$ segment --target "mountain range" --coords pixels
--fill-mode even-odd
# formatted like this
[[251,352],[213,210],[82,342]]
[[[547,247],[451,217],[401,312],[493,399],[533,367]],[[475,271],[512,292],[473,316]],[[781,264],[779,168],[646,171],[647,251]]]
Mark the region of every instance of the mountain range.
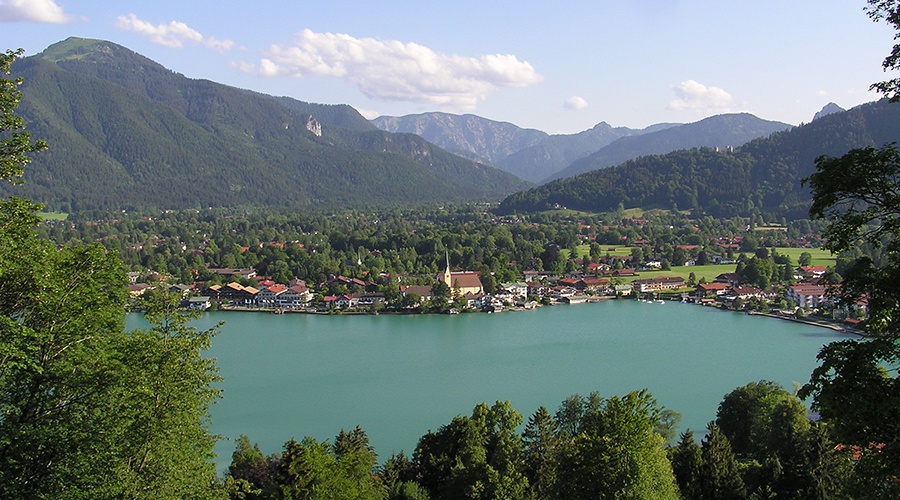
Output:
[[610,168],[595,170],[573,177],[562,179],[507,197],[500,205],[501,213],[528,212],[561,207],[590,211],[610,211],[622,207],[664,208],[688,209],[715,216],[749,215],[757,212],[789,218],[806,218],[811,198],[810,190],[801,181],[815,171],[815,159],[822,155],[837,157],[854,148],[877,147],[900,140],[900,107],[883,100],[820,116],[809,123],[754,140],[734,149],[693,148],[657,155],[643,156]]
[[509,123],[492,121],[473,115],[453,115],[435,112],[399,117],[379,117],[371,121],[380,129],[392,132],[414,133],[447,150],[465,157],[493,165],[534,183],[544,183],[559,178],[574,176],[587,171],[612,166],[637,157],[695,147],[729,147],[738,146],[756,138],[789,128],[789,124],[764,120],[747,113],[718,115],[690,124],[659,123],[642,129],[609,126],[605,121],[588,130],[575,134],[550,135],[533,129],[523,129]]
[[51,149],[36,155],[26,170],[24,186],[0,186],[0,195],[16,194],[34,199],[55,210],[154,208],[191,208],[213,206],[328,206],[461,200],[492,200],[528,187],[528,183],[506,172],[453,155],[415,135],[386,133],[376,128],[350,106],[314,104],[251,92],[204,80],[189,79],[119,45],[104,41],[70,38],[35,55],[15,61],[12,74],[24,79],[19,110],[32,137],[47,140]]
[[[809,123],[796,127],[743,113],[714,116],[691,124],[662,123],[638,130],[601,123],[579,134],[553,135],[475,116],[434,113],[367,120],[351,106],[308,103],[184,77],[128,49],[106,41],[70,38],[13,64],[13,75],[24,79],[19,110],[32,137],[47,140],[51,149],[36,155],[26,170],[25,185],[0,185],[0,196],[23,195],[60,211],[220,207],[359,207],[397,203],[499,200],[504,211],[530,211],[562,206],[587,210],[609,210],[618,207],[676,207],[723,215],[761,211],[803,216],[810,198],[799,182],[811,173],[818,154],[839,155],[851,148],[900,140],[900,110],[880,101],[846,111],[830,103]],[[533,190],[534,182],[551,181]]]

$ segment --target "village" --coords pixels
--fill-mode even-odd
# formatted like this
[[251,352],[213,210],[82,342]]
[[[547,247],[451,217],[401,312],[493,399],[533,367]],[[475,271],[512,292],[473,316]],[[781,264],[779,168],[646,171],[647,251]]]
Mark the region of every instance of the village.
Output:
[[[637,268],[615,268],[603,263],[588,263],[583,269],[562,276],[542,271],[524,271],[522,281],[499,283],[493,293],[487,293],[477,271],[451,271],[449,260],[445,269],[430,285],[404,285],[402,277],[380,276],[382,283],[386,280],[397,287],[381,285],[373,281],[337,275],[311,288],[303,279],[295,278],[286,283],[277,283],[267,276],[258,276],[253,268],[211,268],[212,272],[233,280],[225,284],[202,285],[130,283],[129,289],[135,298],[159,285],[182,296],[182,305],[188,309],[251,312],[341,314],[392,314],[494,312],[534,309],[544,305],[585,303],[613,299],[630,299],[659,304],[674,301],[802,320],[816,313],[819,319],[809,321],[820,325],[824,319],[832,329],[855,329],[866,312],[864,300],[850,308],[835,303],[827,285],[822,283],[828,268],[820,265],[797,266],[790,285],[777,285],[764,289],[742,283],[740,273],[721,273],[711,282],[690,283],[679,276],[640,277],[653,273],[658,267],[655,262]],[[346,290],[346,293],[325,294],[314,291]],[[135,281],[140,273],[129,273]],[[241,281],[254,283],[245,286]]]

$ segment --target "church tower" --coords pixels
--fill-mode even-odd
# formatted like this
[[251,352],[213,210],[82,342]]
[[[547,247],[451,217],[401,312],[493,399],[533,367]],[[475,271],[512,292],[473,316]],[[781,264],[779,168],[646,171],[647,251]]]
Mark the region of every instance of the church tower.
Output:
[[446,266],[442,276],[442,280],[449,288],[453,289],[452,277],[449,260],[449,251],[445,251],[446,253]]

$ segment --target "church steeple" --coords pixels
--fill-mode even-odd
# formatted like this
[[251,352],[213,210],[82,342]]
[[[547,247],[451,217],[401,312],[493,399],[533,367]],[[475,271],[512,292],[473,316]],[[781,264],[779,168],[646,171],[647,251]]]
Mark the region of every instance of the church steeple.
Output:
[[442,277],[442,281],[449,287],[452,288],[453,286],[452,281],[452,277],[450,268],[449,255],[449,251],[445,249],[446,257],[446,266]]

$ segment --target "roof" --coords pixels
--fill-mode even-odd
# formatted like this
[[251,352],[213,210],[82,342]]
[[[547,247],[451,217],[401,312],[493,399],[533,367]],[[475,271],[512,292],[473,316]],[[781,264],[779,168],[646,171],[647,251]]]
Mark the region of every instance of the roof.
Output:
[[725,290],[731,287],[729,284],[720,282],[715,282],[711,283],[702,283],[697,285],[697,289],[708,291],[712,291]]
[[483,287],[477,272],[459,272],[457,273],[451,273],[451,287],[468,288],[479,288]]

